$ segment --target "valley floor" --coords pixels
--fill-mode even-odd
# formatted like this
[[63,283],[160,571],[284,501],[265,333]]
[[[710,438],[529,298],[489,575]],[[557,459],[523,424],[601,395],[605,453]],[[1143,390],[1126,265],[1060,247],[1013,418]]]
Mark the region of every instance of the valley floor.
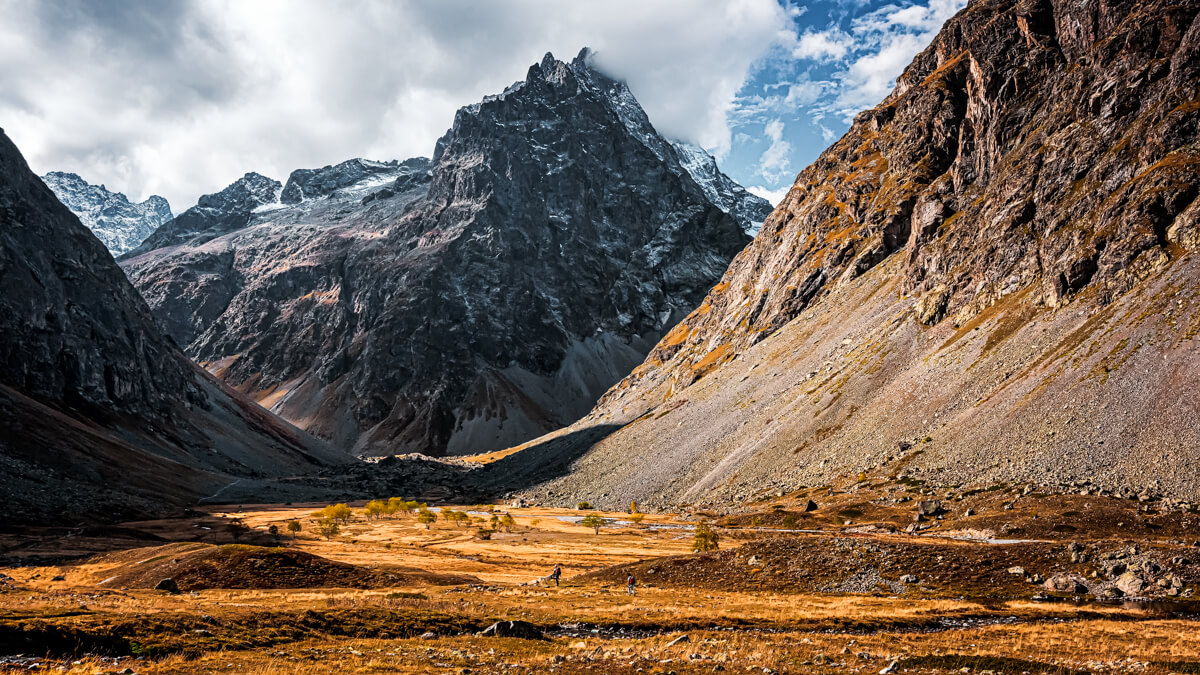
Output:
[[[867,486],[852,491],[823,488],[760,503],[743,515],[647,514],[640,523],[614,512],[598,534],[577,522],[591,511],[479,506],[442,506],[468,512],[473,522],[459,527],[440,519],[427,528],[411,515],[367,520],[359,507],[340,533],[328,540],[315,534],[314,504],[213,506],[189,518],[133,523],[104,530],[12,530],[0,536],[0,555],[9,565],[0,576],[0,671],[103,673],[425,673],[974,672],[979,673],[1200,672],[1200,606],[1191,599],[1200,582],[1191,514],[1131,500],[1039,494],[1009,486],[969,495],[930,495],[906,486]],[[499,620],[527,621],[544,639],[481,636],[479,632]],[[721,551],[690,553],[697,521],[716,525]],[[920,533],[904,533],[916,507],[907,493],[926,500]],[[267,534],[272,524],[284,532],[290,519],[303,524],[297,539]],[[538,582],[557,562],[565,568],[561,587]],[[512,514],[516,524],[489,533],[492,514]],[[229,524],[236,518],[252,528],[233,546]],[[177,595],[152,588],[169,575],[183,588]],[[627,596],[623,581],[630,572],[640,581],[637,596]]]

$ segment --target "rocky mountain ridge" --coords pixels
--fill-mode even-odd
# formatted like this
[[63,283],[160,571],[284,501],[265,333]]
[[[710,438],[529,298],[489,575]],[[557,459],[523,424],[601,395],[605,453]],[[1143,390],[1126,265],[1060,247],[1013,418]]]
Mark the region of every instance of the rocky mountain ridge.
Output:
[[121,263],[160,321],[192,357],[275,412],[324,438],[362,454],[459,454],[497,449],[569,423],[586,412],[605,389],[630,371],[667,327],[690,311],[745,243],[744,224],[708,197],[711,190],[744,219],[758,213],[762,200],[735,190],[732,183],[705,163],[707,189],[696,182],[671,143],[659,136],[625,85],[591,68],[587,51],[568,64],[548,55],[508,90],[457,111],[453,126],[437,143],[432,158],[383,163],[357,159],[319,169],[293,172],[278,199],[238,202],[238,209],[184,212]]
[[[912,62],[882,104],[858,115],[850,131],[799,175],[791,191],[699,307],[657,344],[645,361],[578,424],[532,445],[540,462],[509,460],[514,471],[536,471],[548,456],[570,458],[563,475],[534,492],[537,498],[604,503],[738,500],[889,466],[904,479],[984,486],[1010,481],[1057,482],[1089,479],[1107,486],[1195,495],[1200,437],[1195,400],[1178,397],[1197,385],[1198,249],[1200,245],[1200,105],[1200,24],[1195,3],[1037,0],[979,0],[960,12]],[[594,428],[612,429],[599,441],[582,432]]]
[[103,185],[91,185],[75,173],[53,171],[40,177],[62,202],[101,240],[114,256],[119,255],[133,249],[162,224],[173,217],[167,199],[154,195],[139,203],[131,203],[124,194],[111,192]]
[[150,514],[192,503],[242,477],[264,477],[300,473],[351,461],[347,457],[279,420],[197,368],[162,334],[145,304],[100,242],[30,169],[8,137],[0,131],[0,333],[0,425],[0,493],[11,521],[99,521]]

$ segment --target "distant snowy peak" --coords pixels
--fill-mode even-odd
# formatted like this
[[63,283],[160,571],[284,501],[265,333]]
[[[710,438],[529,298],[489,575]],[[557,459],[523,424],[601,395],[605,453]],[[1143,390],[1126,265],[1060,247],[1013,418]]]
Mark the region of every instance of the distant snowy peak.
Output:
[[133,249],[161,225],[173,217],[167,200],[159,196],[152,196],[140,203],[131,203],[123,193],[108,191],[104,185],[92,185],[76,174],[56,171],[45,174],[41,178],[61,202],[78,217],[109,250],[114,256]]
[[597,93],[617,116],[628,130],[662,160],[672,164],[672,153],[680,167],[697,183],[709,200],[734,218],[748,235],[754,236],[773,208],[769,202],[751,193],[719,170],[715,158],[700,147],[689,143],[665,140],[653,126],[644,110],[626,83],[607,76],[594,67],[591,49],[584,48],[569,65],[557,61],[548,52],[538,67],[547,79],[562,77],[556,71],[569,67],[582,85]]
[[684,142],[674,141],[672,145],[677,153],[681,165],[697,183],[712,202],[735,218],[749,236],[755,236],[763,223],[773,210],[773,206],[769,201],[751,193],[719,170],[715,158],[701,147]]

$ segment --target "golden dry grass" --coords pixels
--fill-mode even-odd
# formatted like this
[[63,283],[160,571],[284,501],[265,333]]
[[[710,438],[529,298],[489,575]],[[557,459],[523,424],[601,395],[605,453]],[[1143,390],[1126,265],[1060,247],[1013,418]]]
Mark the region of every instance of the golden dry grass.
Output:
[[[238,516],[257,531],[298,518],[306,529],[293,545],[313,554],[368,567],[400,566],[477,576],[484,587],[414,587],[383,589],[209,590],[174,596],[153,591],[110,588],[102,583],[116,567],[153,559],[147,551],[132,550],[74,564],[5,570],[25,590],[0,594],[0,625],[122,635],[151,655],[104,661],[60,654],[44,661],[57,672],[117,672],[128,667],[139,673],[349,673],[712,672],[719,667],[730,672],[877,672],[897,658],[948,654],[1020,658],[1025,669],[1168,673],[1150,662],[1200,661],[1200,634],[1192,621],[1110,607],[1039,603],[1022,600],[981,602],[956,599],[643,587],[633,599],[620,588],[571,578],[610,565],[688,552],[688,530],[651,527],[684,524],[669,515],[651,514],[638,526],[612,526],[597,534],[565,520],[588,512],[545,508],[511,509],[518,526],[487,541],[477,538],[478,525],[460,528],[440,522],[428,531],[411,516],[369,521],[359,515],[331,542],[312,535],[309,516],[320,504],[248,506],[236,511],[212,509],[208,524]],[[479,638],[473,632],[497,619],[525,619],[550,632],[549,641]],[[566,568],[562,588],[524,584],[547,573],[556,561]],[[194,522],[152,524],[159,531],[194,532]],[[668,648],[667,644],[683,633],[691,640]],[[941,672],[935,667],[919,666],[907,672]],[[431,640],[418,637],[428,629],[437,634]]]

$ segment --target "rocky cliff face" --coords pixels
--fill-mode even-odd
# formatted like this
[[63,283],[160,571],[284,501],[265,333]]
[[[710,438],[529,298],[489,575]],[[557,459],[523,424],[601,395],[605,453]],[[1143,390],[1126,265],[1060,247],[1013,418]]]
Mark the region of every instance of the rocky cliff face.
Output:
[[[1196,249],[1200,243],[1200,149],[1197,145],[1200,30],[1195,3],[1139,1],[980,0],[964,9],[909,66],[886,101],[858,116],[849,132],[799,175],[790,193],[696,311],[674,328],[581,425],[619,424],[659,408],[596,445],[555,490],[600,490],[620,499],[740,498],[759,490],[805,484],[894,462],[915,441],[933,439],[909,465],[933,479],[951,482],[1101,480],[1109,483],[1188,491],[1200,488],[1195,460],[1200,449],[1195,402],[1178,396],[1197,385]],[[636,449],[655,465],[642,471],[628,457]],[[605,478],[618,464],[638,478]]]
[[259,407],[232,392],[194,366],[161,334],[147,307],[100,242],[29,169],[6,135],[0,132],[0,336],[0,466],[0,492],[13,518],[103,520],[196,500],[239,476],[263,476],[311,469],[349,459],[271,417]]
[[141,203],[131,203],[124,194],[110,192],[102,185],[91,185],[74,173],[50,172],[41,178],[60,201],[70,209],[115,256],[133,249],[163,223],[171,219],[172,214],[167,200],[157,195],[150,197]]
[[[208,222],[235,223],[215,211],[192,218],[187,212],[159,230],[164,234],[123,259],[124,268],[176,341],[223,379],[309,431],[361,453],[459,454],[497,449],[569,423],[586,412],[605,389],[630,371],[667,327],[689,312],[747,241],[738,219],[714,202],[682,163],[675,147],[657,134],[626,86],[588,67],[586,52],[569,64],[548,56],[506,91],[460,110],[429,161],[377,162],[359,160],[291,174],[279,202],[241,209],[233,229]],[[725,196],[740,204],[733,189],[722,183]]]

